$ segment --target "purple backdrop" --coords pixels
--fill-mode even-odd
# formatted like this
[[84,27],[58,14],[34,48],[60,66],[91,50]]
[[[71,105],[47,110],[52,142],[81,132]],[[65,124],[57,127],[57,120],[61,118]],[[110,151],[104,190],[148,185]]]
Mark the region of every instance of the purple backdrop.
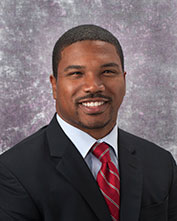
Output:
[[177,160],[177,42],[177,0],[151,0],[147,1],[131,0],[32,0],[1,0],[0,5],[0,122],[0,152],[9,148],[44,125],[49,122],[55,111],[55,108],[51,93],[51,88],[49,82],[49,74],[52,73],[51,64],[51,56],[54,43],[63,32],[72,27],[80,24],[89,23],[93,23],[109,29],[119,38],[124,50],[125,58],[125,65],[127,73],[127,93],[119,115],[119,123],[120,127],[132,133],[150,140],[171,151]]

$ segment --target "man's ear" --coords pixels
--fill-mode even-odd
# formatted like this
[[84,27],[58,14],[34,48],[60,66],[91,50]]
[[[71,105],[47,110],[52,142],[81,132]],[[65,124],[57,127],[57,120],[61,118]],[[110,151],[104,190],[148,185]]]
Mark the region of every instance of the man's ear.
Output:
[[123,74],[124,78],[125,81],[126,79],[126,74],[128,73],[124,72]]
[[128,73],[124,72],[123,75],[124,79],[124,83],[125,87],[124,85],[125,89],[125,93],[124,96],[126,93],[126,74]]
[[55,99],[57,99],[57,81],[55,77],[53,76],[55,75],[50,75],[50,82],[52,87],[53,97]]

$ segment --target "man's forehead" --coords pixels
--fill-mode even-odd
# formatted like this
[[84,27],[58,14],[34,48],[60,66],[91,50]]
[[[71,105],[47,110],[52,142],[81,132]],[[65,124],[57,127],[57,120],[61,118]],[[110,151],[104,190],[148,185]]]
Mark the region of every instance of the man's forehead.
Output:
[[96,65],[101,68],[106,67],[113,67],[120,68],[120,70],[122,66],[121,63],[120,58],[116,50],[115,46],[107,42],[98,40],[86,40],[82,41],[79,41],[67,46],[62,52],[61,54],[61,58],[58,64],[58,67],[63,67],[65,71],[69,69],[72,69],[77,66],[77,70],[79,65],[79,69],[81,69],[81,66],[85,68],[86,67],[91,66],[89,67]]
[[61,49],[61,54],[63,51],[67,51],[65,49],[71,48],[78,47],[84,44],[85,46],[89,45],[87,46],[94,45],[96,47],[102,48],[106,46],[111,47],[115,49],[117,52],[115,45],[114,45],[111,43],[106,41],[100,40],[88,40],[90,39],[87,40],[77,41],[63,47],[62,51]]
[[61,53],[61,57],[60,62],[64,59],[65,60],[72,60],[88,58],[89,56],[93,57],[100,57],[100,59],[106,58],[106,59],[110,57],[111,58],[115,57],[113,58],[120,60],[119,54],[118,54],[116,49],[115,46],[107,42],[98,40],[86,40],[82,41],[79,41],[67,46],[67,47],[64,48]]

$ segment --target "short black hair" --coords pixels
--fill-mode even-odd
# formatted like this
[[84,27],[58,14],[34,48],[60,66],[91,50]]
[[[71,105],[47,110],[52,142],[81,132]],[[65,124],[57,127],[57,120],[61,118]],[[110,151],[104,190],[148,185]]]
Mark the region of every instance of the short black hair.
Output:
[[61,53],[64,48],[76,42],[86,40],[98,40],[110,43],[115,46],[117,52],[120,58],[123,71],[124,71],[124,58],[122,49],[120,44],[118,40],[112,33],[105,29],[99,26],[91,24],[83,24],[85,25],[80,25],[68,30],[68,31],[63,34],[57,41],[54,47],[53,52],[52,60],[53,72],[54,77],[57,78],[58,66],[59,62],[61,58]]

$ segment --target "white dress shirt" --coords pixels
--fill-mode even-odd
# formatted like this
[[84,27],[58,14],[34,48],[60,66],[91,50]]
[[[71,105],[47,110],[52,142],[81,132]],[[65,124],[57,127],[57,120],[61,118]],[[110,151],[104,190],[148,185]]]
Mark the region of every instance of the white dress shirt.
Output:
[[115,125],[115,126],[110,133],[101,139],[97,140],[85,132],[69,124],[65,121],[57,114],[57,120],[59,124],[67,136],[72,142],[77,149],[85,160],[92,173],[95,178],[96,179],[98,171],[100,170],[101,166],[101,162],[94,156],[90,150],[94,143],[96,142],[100,143],[104,142],[110,145],[113,148],[110,148],[110,156],[112,161],[117,168],[118,168],[118,132],[117,125]]

